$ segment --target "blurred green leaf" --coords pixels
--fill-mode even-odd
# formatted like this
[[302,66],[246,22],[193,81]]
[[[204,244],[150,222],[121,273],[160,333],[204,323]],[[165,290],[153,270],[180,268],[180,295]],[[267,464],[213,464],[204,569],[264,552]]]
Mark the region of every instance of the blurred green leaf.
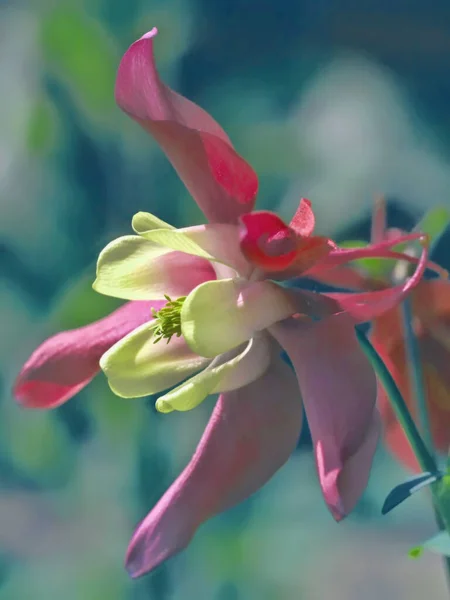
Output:
[[3,450],[10,458],[15,468],[27,476],[38,479],[40,483],[48,483],[65,475],[73,464],[73,449],[68,434],[53,412],[24,410],[13,404],[2,412],[2,433],[1,437]]
[[67,6],[58,6],[44,18],[42,27],[41,36],[42,45],[45,58],[50,64],[56,67],[60,76],[66,78],[75,93],[80,95],[87,108],[98,113],[104,113],[110,111],[114,106],[114,88],[115,76],[118,63],[118,57],[114,46],[99,22],[94,20],[81,10]]
[[440,206],[441,207],[436,207],[427,212],[414,228],[414,231],[428,234],[432,243],[436,243],[450,223],[450,213],[447,208]]
[[76,597],[85,600],[123,600],[128,594],[129,581],[123,569],[121,569],[111,561],[111,564],[102,565],[99,561],[94,561],[90,567],[79,568],[79,577],[76,582]]
[[450,534],[446,531],[442,531],[437,534],[422,544],[416,547],[412,548],[409,552],[409,556],[412,558],[417,558],[421,556],[425,550],[445,556],[450,556]]
[[102,373],[91,384],[91,397],[89,403],[89,411],[92,415],[94,419],[96,430],[113,441],[116,447],[122,442],[126,443],[129,446],[136,444],[139,438],[139,432],[142,428],[143,420],[152,418],[150,411],[146,408],[142,399],[136,400],[122,398],[117,396],[110,390],[106,378]]
[[124,303],[122,300],[105,296],[96,292],[92,288],[92,283],[95,278],[95,267],[93,266],[90,270],[69,286],[63,293],[61,297],[57,300],[52,319],[55,326],[61,329],[70,329],[81,327],[104,317]]
[[57,117],[56,112],[53,108],[48,99],[39,99],[34,106],[31,111],[28,123],[27,142],[28,149],[35,154],[39,154],[48,150],[53,145],[56,136],[57,122]]

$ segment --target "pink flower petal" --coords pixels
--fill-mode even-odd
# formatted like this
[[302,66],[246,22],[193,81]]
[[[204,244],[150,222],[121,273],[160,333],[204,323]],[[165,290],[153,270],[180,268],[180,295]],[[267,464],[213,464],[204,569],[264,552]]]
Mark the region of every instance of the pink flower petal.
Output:
[[311,207],[311,203],[308,199],[302,198],[295,214],[290,223],[290,228],[300,235],[306,237],[310,236],[313,232],[315,225],[315,217]]
[[[248,260],[256,266],[275,276],[279,274],[281,278],[291,277],[291,272],[300,275],[318,261],[322,260],[331,250],[330,239],[316,236],[312,237],[307,237],[300,235],[284,223],[280,217],[269,211],[255,211],[241,217],[241,250]],[[285,272],[290,274],[284,277]]]
[[[423,242],[426,238],[422,233],[413,233],[401,236],[394,239],[387,239],[375,245],[370,245],[363,247],[345,249],[339,248],[334,251],[329,253],[322,261],[315,264],[308,271],[307,275],[314,277],[316,273],[320,273],[326,270],[340,266],[354,260],[365,258],[395,258],[417,264],[419,260],[406,254],[392,251],[390,249],[395,246],[408,242],[421,240]],[[423,243],[423,249],[425,252],[426,243]]]
[[256,266],[263,268],[268,271],[274,271],[283,270],[293,262],[297,254],[297,237],[294,231],[287,226],[275,213],[268,211],[256,211],[241,217],[241,250],[248,260]]
[[208,219],[213,222],[235,222],[240,215],[252,210],[257,193],[258,183],[257,177],[253,170],[235,151],[227,135],[208,113],[190,101],[173,91],[161,82],[156,69],[153,52],[153,38],[157,32],[156,27],[130,46],[120,63],[116,83],[115,94],[118,105],[152,135],[160,145],[190,192]]
[[152,318],[151,306],[158,310],[164,306],[166,301],[128,302],[106,317],[91,324],[77,329],[61,332],[48,339],[36,349],[21,370],[14,387],[14,394],[18,402],[28,408],[52,408],[60,405],[72,397],[88,384],[99,371],[99,360],[104,353],[119,340],[140,325]]
[[345,293],[334,293],[326,294],[327,296],[336,300],[348,314],[352,316],[357,322],[362,322],[371,320],[399,305],[410,292],[420,283],[428,262],[428,247],[424,246],[421,256],[418,262],[417,267],[413,275],[402,284],[383,290],[376,290],[371,292],[355,293],[351,294]]
[[373,422],[376,396],[376,380],[374,372],[359,346],[351,320],[347,314],[333,316],[313,324],[302,323],[291,318],[271,327],[270,331],[287,352],[296,372],[312,436],[320,482],[325,500],[334,518],[339,521],[352,510],[366,485],[376,444],[376,435]]
[[126,560],[127,569],[132,577],[137,577],[155,568],[164,561],[187,546],[197,529],[204,521],[242,501],[256,491],[284,464],[295,447],[301,428],[302,412],[300,398],[294,375],[287,365],[277,358],[266,373],[259,379],[241,389],[225,393],[220,396],[204,434],[190,463],[136,530],[129,547]]

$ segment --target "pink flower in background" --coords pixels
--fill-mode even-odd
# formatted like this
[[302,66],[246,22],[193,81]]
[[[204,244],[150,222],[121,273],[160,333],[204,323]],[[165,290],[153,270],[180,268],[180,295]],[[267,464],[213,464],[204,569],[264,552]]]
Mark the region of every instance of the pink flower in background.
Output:
[[[312,434],[318,474],[324,498],[335,519],[339,520],[352,510],[366,485],[378,437],[378,416],[375,410],[376,379],[354,336],[354,324],[376,317],[396,306],[420,280],[428,258],[425,246],[418,261],[391,250],[400,243],[421,238],[414,233],[361,249],[341,250],[328,238],[313,235],[314,217],[309,201],[303,199],[289,227],[271,211],[252,212],[259,182],[252,168],[237,154],[225,132],[204,110],[165,86],[158,77],[153,56],[154,29],[132,45],[122,59],[117,76],[116,99],[120,107],[156,139],[210,223],[177,230],[148,213],[138,213],[133,220],[135,235],[122,237],[108,245],[99,257],[95,290],[131,301],[104,319],[79,330],[61,333],[43,343],[27,361],[15,385],[16,398],[25,406],[48,408],[61,404],[85,386],[102,367],[114,392],[126,397],[137,397],[175,388],[158,399],[157,408],[163,412],[192,409],[210,393],[220,393],[207,428],[190,463],[136,530],[128,550],[127,567],[133,577],[149,571],[187,545],[201,523],[246,498],[264,484],[287,460],[299,439],[302,417],[302,398]],[[290,289],[278,283],[299,276],[314,277],[336,272],[347,262],[362,257],[402,258],[418,264],[414,275],[403,284],[373,292],[321,294]],[[280,359],[281,348],[285,350],[294,366],[294,372]],[[165,294],[174,298],[166,304]]]
[[[450,284],[446,271],[429,260],[427,266],[442,277],[438,279],[422,279],[410,294],[413,325],[421,361],[429,421],[434,448],[444,456],[450,447],[450,379],[447,366],[450,358]],[[413,387],[406,347],[403,317],[400,306],[395,306],[374,318],[370,335],[371,340],[397,384],[413,418],[417,420],[417,401]],[[333,272],[326,272],[319,276],[323,282],[335,284],[339,279],[355,289],[376,290],[389,289],[394,279],[405,278],[407,274],[407,264],[401,261],[375,265],[343,266]],[[384,442],[396,459],[409,469],[416,472],[421,471],[407,438],[396,416],[384,387],[379,383],[377,402],[383,425]],[[372,218],[371,242],[376,245],[387,240],[397,239],[406,233],[398,229],[387,227],[385,201],[380,197],[375,203]],[[448,212],[444,209],[435,206],[415,227],[415,231],[428,230],[442,231],[448,223]]]

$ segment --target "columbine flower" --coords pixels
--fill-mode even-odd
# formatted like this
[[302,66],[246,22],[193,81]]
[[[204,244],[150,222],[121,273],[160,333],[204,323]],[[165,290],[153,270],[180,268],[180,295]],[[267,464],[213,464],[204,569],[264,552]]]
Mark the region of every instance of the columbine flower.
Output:
[[[236,153],[224,131],[205,111],[163,85],[157,74],[153,57],[153,30],[131,46],[120,64],[116,88],[117,104],[156,138],[210,223],[178,230],[147,213],[138,213],[133,220],[135,235],[122,237],[108,245],[99,257],[95,287],[101,293],[132,300],[109,317],[83,329],[59,334],[39,347],[23,368],[15,389],[18,399],[27,406],[54,407],[80,390],[97,373],[99,360],[113,390],[124,397],[143,396],[176,387],[158,398],[157,407],[162,412],[191,409],[211,394],[220,394],[200,444],[189,464],[137,529],[128,551],[127,566],[133,577],[150,570],[187,545],[201,523],[250,495],[266,482],[287,459],[297,443],[302,421],[301,393],[312,434],[319,478],[326,503],[337,521],[353,509],[366,484],[379,430],[375,409],[376,385],[374,374],[357,343],[353,324],[373,318],[396,305],[421,278],[428,257],[425,246],[413,277],[401,285],[365,294],[320,294],[285,288],[279,283],[288,278],[332,273],[347,261],[363,257],[406,257],[391,250],[396,244],[421,237],[413,234],[362,249],[341,250],[329,239],[313,235],[314,217],[309,201],[303,199],[289,227],[271,211],[252,212],[257,191],[257,178],[251,167]],[[294,366],[295,374],[279,357],[283,347]]]

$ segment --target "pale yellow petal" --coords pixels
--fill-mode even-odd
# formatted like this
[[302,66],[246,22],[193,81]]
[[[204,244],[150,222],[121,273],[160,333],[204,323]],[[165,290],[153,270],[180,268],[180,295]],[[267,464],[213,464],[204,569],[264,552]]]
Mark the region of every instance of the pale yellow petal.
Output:
[[226,279],[206,282],[194,289],[187,297],[181,311],[181,322],[182,332],[189,346],[199,355],[211,358],[238,346],[253,337],[256,332],[261,331],[275,323],[298,312],[289,293],[273,282],[251,282],[243,280]]
[[247,385],[263,375],[270,363],[271,354],[268,336],[260,334],[249,341],[243,349],[233,350],[218,357],[212,361],[208,367],[179,386],[158,399],[155,406],[160,412],[185,411],[193,409],[206,399],[207,395],[238,389]]

